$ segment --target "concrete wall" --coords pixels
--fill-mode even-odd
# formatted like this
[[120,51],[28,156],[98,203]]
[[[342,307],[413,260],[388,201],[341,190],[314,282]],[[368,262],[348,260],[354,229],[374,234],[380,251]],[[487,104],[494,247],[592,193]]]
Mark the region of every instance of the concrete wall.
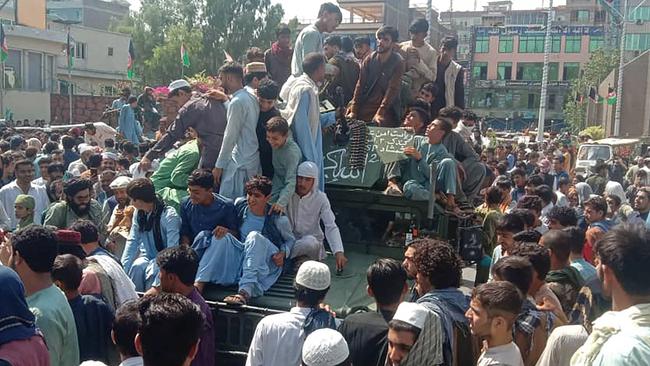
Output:
[[42,29],[46,28],[46,0],[18,0],[16,12],[17,17],[16,22],[21,25]]
[[21,120],[28,119],[32,121],[36,119],[42,119],[49,121],[51,117],[50,108],[50,94],[46,92],[30,92],[24,91],[8,90],[4,97],[4,108],[12,111],[14,120]]
[[[81,123],[101,120],[101,116],[106,106],[111,104],[116,97],[101,97],[81,96],[75,95],[73,98],[73,119],[72,123]],[[51,94],[48,102],[51,110],[51,120],[57,119],[59,124],[68,124],[69,108],[68,96]]]

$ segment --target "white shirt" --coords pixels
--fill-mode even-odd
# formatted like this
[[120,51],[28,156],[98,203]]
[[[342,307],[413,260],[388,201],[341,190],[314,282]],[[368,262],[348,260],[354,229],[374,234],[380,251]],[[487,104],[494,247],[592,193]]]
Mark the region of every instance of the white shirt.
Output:
[[555,191],[557,198],[556,206],[561,207],[567,207],[569,206],[569,202],[567,198],[563,193],[559,191]]
[[[0,188],[0,201],[4,208],[9,220],[9,225],[12,230],[16,228],[18,221],[15,216],[15,203],[17,196],[24,193],[15,180],[10,183]],[[48,207],[50,203],[45,188],[31,183],[30,188],[27,194],[31,196],[35,199],[34,224],[41,225],[41,215]]]
[[109,138],[115,140],[117,133],[115,129],[103,122],[94,122],[94,124],[96,131],[95,135],[92,136],[85,132],[84,135],[84,139],[85,143],[91,145],[94,141],[101,149],[105,148],[105,140]]
[[75,177],[78,177],[84,172],[88,169],[81,159],[77,160],[70,163],[67,171],[72,175]]
[[[343,245],[339,229],[335,221],[335,216],[331,209],[330,203],[326,194],[318,190],[318,182],[315,180],[313,191],[301,198],[298,194],[294,193],[289,199],[287,207],[287,214],[297,240],[308,235],[313,235],[321,244],[326,237],[333,253],[342,252],[344,251]],[[320,221],[322,221],[325,229],[325,234],[321,229]]]
[[39,178],[33,180],[32,183],[32,184],[40,186],[45,188],[47,184],[47,182],[43,177],[39,177]]
[[303,327],[305,319],[311,310],[310,308],[293,307],[289,312],[267,316],[260,321],[257,326],[249,348],[246,366],[297,366],[301,364],[301,353],[303,344],[305,337]]
[[514,342],[509,343],[501,346],[491,347],[481,354],[477,362],[477,366],[489,366],[493,365],[506,366],[522,366],[524,365],[520,350]]
[[135,357],[127,358],[118,365],[121,366],[142,366],[144,365],[143,360],[143,358],[139,356]]
[[567,325],[558,327],[552,332],[547,341],[546,346],[536,365],[537,366],[569,366],[571,358],[576,351],[584,344],[588,337],[588,334],[582,325]]

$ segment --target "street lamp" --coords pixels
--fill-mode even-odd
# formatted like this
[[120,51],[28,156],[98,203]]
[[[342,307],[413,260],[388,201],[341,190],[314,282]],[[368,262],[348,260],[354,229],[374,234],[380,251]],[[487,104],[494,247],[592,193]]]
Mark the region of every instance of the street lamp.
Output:
[[64,25],[66,29],[67,36],[66,49],[66,54],[68,66],[68,80],[69,112],[69,125],[73,124],[72,89],[72,76],[71,72],[72,66],[70,59],[73,56],[70,54],[71,50],[71,40],[70,33],[71,25],[78,24],[82,22],[77,20],[64,19],[55,14],[57,19],[54,19],[53,22]]

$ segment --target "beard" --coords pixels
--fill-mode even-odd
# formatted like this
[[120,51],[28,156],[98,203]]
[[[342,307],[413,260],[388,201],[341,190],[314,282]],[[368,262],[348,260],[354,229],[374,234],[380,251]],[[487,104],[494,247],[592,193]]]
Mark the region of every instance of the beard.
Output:
[[72,211],[79,217],[85,216],[89,213],[90,209],[90,202],[89,204],[81,205],[76,204],[73,200],[68,199],[67,202]]

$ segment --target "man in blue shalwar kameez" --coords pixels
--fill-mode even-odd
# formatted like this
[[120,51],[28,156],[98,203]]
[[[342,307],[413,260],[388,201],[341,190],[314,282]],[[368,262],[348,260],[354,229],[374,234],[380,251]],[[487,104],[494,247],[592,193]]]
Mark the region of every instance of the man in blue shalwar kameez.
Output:
[[250,298],[260,296],[272,286],[281,275],[285,259],[289,257],[295,241],[288,218],[273,212],[269,203],[271,197],[272,185],[268,178],[256,176],[246,184],[246,197],[237,199],[235,205],[239,222],[240,241],[231,233],[220,232],[215,236],[210,230],[199,233],[192,246],[201,257],[195,285],[199,290],[208,282],[223,285],[238,284],[239,289],[237,294],[226,297],[225,302],[239,305],[246,304]]
[[125,139],[136,145],[140,144],[140,136],[142,136],[142,128],[139,121],[136,118],[135,113],[135,109],[137,106],[137,97],[132,96],[128,99],[127,103],[122,106],[118,121],[118,131]]
[[138,178],[129,183],[127,187],[127,193],[131,200],[132,205],[136,208],[131,229],[121,259],[125,271],[136,286],[136,291],[146,292],[151,286],[157,286],[159,282],[158,274],[159,270],[155,260],[159,251],[179,244],[179,234],[181,221],[173,207],[165,205],[163,201],[156,196],[154,186],[148,178]]
[[319,189],[324,192],[324,177],[322,135],[322,129],[335,123],[335,112],[331,112],[320,114],[320,106],[318,98],[318,88],[317,84],[325,79],[325,71],[326,59],[321,53],[310,53],[304,58],[303,65],[304,74],[298,77],[290,77],[281,90],[280,97],[287,102],[281,114],[289,123],[295,141],[302,151],[303,161],[313,161],[319,168]]

